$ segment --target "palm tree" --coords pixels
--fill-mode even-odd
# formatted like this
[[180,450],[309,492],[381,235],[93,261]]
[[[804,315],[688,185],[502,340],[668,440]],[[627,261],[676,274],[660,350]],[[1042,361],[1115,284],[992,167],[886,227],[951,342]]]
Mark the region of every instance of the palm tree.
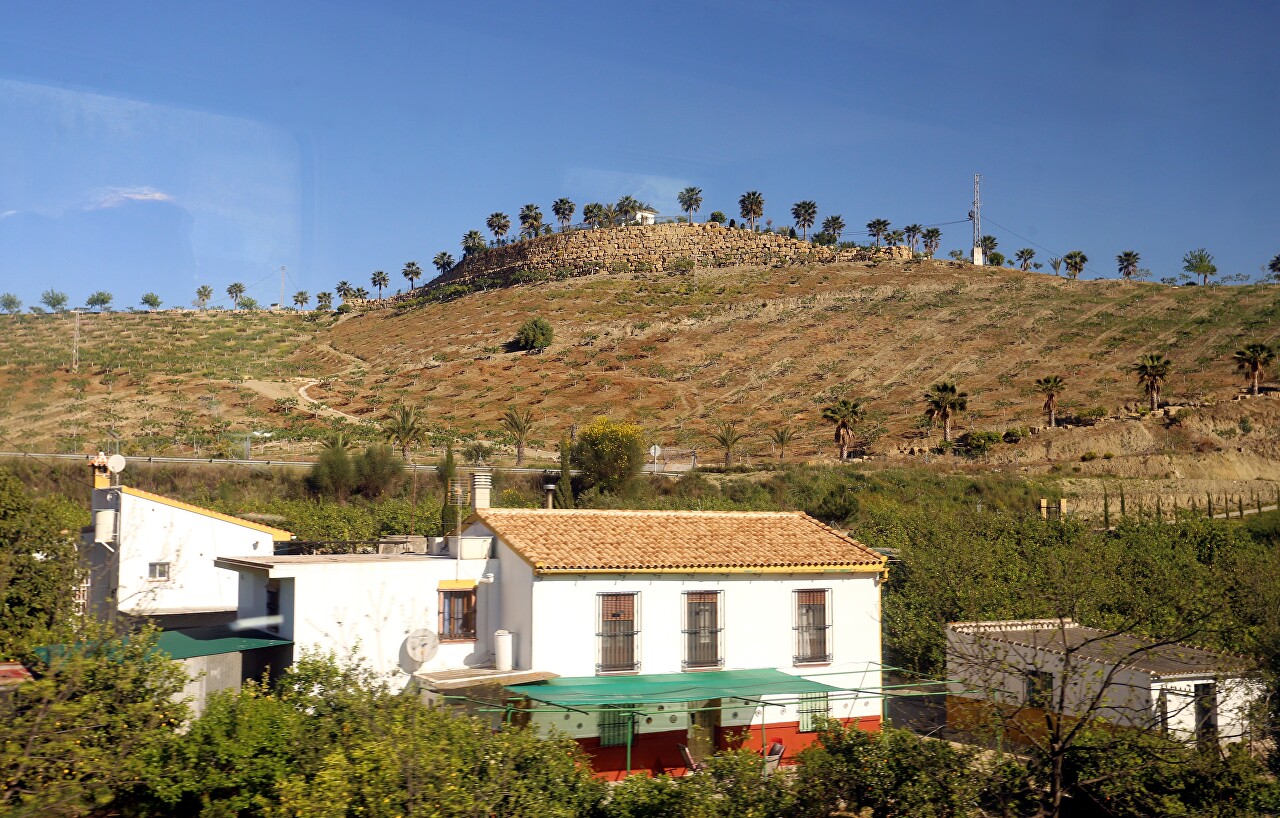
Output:
[[304,309],[310,298],[308,291],[299,291],[294,294],[292,300],[295,306],[299,309]]
[[982,252],[984,258],[989,257],[991,253],[995,251],[998,246],[998,241],[994,236],[988,235],[984,235],[979,240],[978,247]]
[[1063,259],[1059,257],[1051,257],[1048,261],[1049,265],[1054,271],[1054,275],[1059,276]]
[[353,298],[361,300],[367,300],[369,297],[369,291],[362,287],[358,287],[351,291],[351,294]]
[[317,309],[321,311],[329,311],[332,309],[333,297],[333,293],[327,292],[319,292],[316,297],[317,305]]
[[1085,267],[1088,261],[1088,257],[1081,251],[1077,250],[1073,250],[1063,257],[1063,263],[1067,271],[1069,278],[1076,280]]
[[535,204],[531,203],[523,206],[518,217],[522,227],[521,236],[530,238],[535,237],[540,234],[543,217],[539,207]]
[[922,237],[924,252],[928,257],[932,258],[940,245],[941,234],[941,230],[935,227],[926,228],[922,233]]
[[1265,367],[1275,361],[1276,353],[1268,344],[1255,342],[1248,344],[1243,348],[1235,352],[1233,356],[1238,370],[1247,374],[1251,384],[1251,391],[1254,396],[1259,395],[1260,381]]
[[562,232],[566,230],[571,222],[576,209],[576,204],[566,197],[561,197],[553,202],[552,207],[552,212],[560,223]]
[[841,399],[822,409],[822,418],[834,424],[834,431],[833,440],[839,448],[839,457],[842,462],[846,459],[852,436],[853,427],[863,418],[864,412],[861,402],[850,399]]
[[1065,383],[1059,375],[1052,375],[1035,380],[1035,386],[1045,396],[1044,409],[1048,415],[1051,428],[1056,426],[1056,412],[1058,398],[1065,388]]
[[773,429],[770,433],[770,439],[777,448],[779,462],[785,460],[786,447],[795,439],[796,435],[795,430],[789,425],[784,425]]
[[493,234],[496,241],[500,243],[510,227],[510,219],[505,213],[499,212],[494,212],[486,219],[486,225]]
[[422,277],[423,272],[416,261],[409,261],[403,266],[402,275],[409,281],[411,289],[414,288],[416,280]]
[[204,309],[213,296],[213,290],[211,286],[207,285],[201,285],[196,292],[196,304],[200,309]]
[[487,249],[487,245],[481,232],[473,229],[464,234],[462,238],[461,245],[465,256],[480,253]]
[[523,464],[525,446],[533,424],[533,413],[528,410],[519,410],[508,408],[501,419],[501,424],[506,431],[511,434],[515,441],[516,451],[516,466],[519,467]]
[[683,211],[687,213],[689,222],[693,223],[694,219],[693,214],[699,211],[703,200],[701,188],[689,186],[682,190],[677,196],[678,203]]
[[890,222],[885,219],[875,219],[867,223],[866,228],[868,232],[873,239],[877,247],[880,247],[881,239],[889,232],[890,226]]
[[584,206],[582,212],[584,221],[592,227],[597,228],[601,226],[604,218],[603,213],[604,207],[599,203],[592,202]]
[[620,198],[614,206],[615,210],[625,223],[631,222],[638,211],[642,209],[647,209],[645,205],[630,195],[627,195]]
[[438,271],[440,275],[443,275],[455,266],[455,259],[450,253],[443,251],[436,254],[432,261],[433,265]]
[[836,214],[825,218],[822,224],[822,231],[834,237],[835,241],[838,242],[843,231],[847,226],[840,215]]
[[383,438],[399,449],[404,460],[409,461],[411,447],[424,441],[427,436],[427,430],[417,407],[400,404],[383,424],[382,429]]
[[737,431],[737,422],[722,422],[717,425],[716,431],[707,434],[714,442],[725,451],[725,468],[730,469],[733,464],[732,458],[734,449],[743,438],[743,434]]
[[1125,281],[1129,281],[1137,270],[1140,262],[1140,255],[1135,251],[1127,250],[1117,255],[1116,259],[1119,273]]
[[1267,267],[1268,271],[1280,278],[1280,254],[1278,254],[1272,258]]
[[932,386],[924,396],[927,404],[926,415],[935,424],[941,421],[944,431],[944,441],[951,442],[951,422],[954,415],[967,410],[967,393],[959,392],[956,383],[952,381],[943,381]]
[[748,222],[753,231],[756,226],[757,220],[763,216],[764,198],[758,191],[748,191],[741,196],[739,202],[741,217]]
[[907,243],[911,250],[913,255],[915,254],[918,240],[922,234],[924,228],[918,224],[911,224],[902,229]]
[[1212,255],[1204,248],[1199,248],[1188,252],[1183,259],[1185,272],[1192,275],[1202,276],[1202,285],[1207,286],[1210,277],[1218,272]]
[[890,246],[901,246],[904,240],[905,235],[903,230],[899,229],[895,229],[888,232],[885,236],[886,244]]
[[599,219],[601,223],[610,226],[616,226],[623,217],[614,205],[602,205],[599,211]]
[[1154,353],[1142,356],[1134,367],[1140,386],[1144,387],[1150,402],[1150,410],[1155,411],[1158,407],[1161,386],[1168,377],[1171,368],[1172,362],[1163,355]]
[[335,290],[339,298],[345,301],[351,296],[353,289],[349,282],[342,280],[335,285]]
[[371,284],[378,289],[378,298],[382,299],[382,292],[384,288],[389,286],[389,276],[383,271],[379,270],[374,272],[371,277]]
[[231,300],[233,305],[233,309],[238,309],[240,301],[246,290],[245,285],[239,282],[235,282],[228,286],[226,291]]
[[1028,271],[1036,254],[1035,250],[1031,248],[1023,248],[1015,252],[1015,258],[1019,263],[1019,270]]
[[796,203],[791,209],[791,213],[797,227],[801,228],[802,234],[802,238],[807,241],[807,230],[815,224],[817,213],[817,207],[816,202],[809,200],[805,200]]

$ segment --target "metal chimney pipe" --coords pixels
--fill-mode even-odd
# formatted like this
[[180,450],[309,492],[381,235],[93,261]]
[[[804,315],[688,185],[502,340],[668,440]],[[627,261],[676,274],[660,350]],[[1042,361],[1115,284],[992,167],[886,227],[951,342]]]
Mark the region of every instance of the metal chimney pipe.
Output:
[[554,494],[557,486],[553,483],[544,483],[545,501],[545,509],[550,510],[554,509]]

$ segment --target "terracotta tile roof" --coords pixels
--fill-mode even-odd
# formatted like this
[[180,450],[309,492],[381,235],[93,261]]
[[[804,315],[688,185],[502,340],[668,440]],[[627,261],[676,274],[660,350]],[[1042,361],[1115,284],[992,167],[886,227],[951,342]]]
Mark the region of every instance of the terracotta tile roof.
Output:
[[472,515],[541,572],[617,571],[656,572],[714,571],[721,572],[757,571],[786,572],[848,571],[871,572],[882,570],[885,558],[850,537],[800,512],[638,511],[483,509]]

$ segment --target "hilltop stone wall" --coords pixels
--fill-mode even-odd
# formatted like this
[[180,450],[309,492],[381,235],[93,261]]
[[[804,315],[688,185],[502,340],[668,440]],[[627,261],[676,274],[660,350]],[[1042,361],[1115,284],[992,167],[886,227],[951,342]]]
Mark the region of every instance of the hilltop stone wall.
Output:
[[572,275],[583,275],[599,272],[662,272],[672,270],[674,262],[689,259],[699,268],[752,264],[827,263],[838,261],[863,261],[875,258],[911,258],[908,247],[889,247],[877,251],[843,250],[817,246],[783,235],[723,227],[710,222],[623,226],[552,234],[522,241],[469,256],[437,282],[454,282],[481,277],[508,279],[521,272]]

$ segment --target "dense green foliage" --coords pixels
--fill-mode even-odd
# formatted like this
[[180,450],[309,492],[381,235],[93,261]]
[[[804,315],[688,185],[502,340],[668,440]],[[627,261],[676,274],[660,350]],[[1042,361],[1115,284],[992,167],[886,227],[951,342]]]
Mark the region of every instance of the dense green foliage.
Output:
[[546,319],[538,317],[527,320],[516,332],[516,341],[518,348],[525,350],[541,350],[547,347],[552,343],[554,335],[553,328]]
[[614,421],[602,415],[594,420],[579,432],[571,452],[571,464],[583,472],[582,480],[586,489],[596,488],[597,493],[615,491],[624,485],[641,470],[645,453],[645,439],[643,430],[636,424]]

